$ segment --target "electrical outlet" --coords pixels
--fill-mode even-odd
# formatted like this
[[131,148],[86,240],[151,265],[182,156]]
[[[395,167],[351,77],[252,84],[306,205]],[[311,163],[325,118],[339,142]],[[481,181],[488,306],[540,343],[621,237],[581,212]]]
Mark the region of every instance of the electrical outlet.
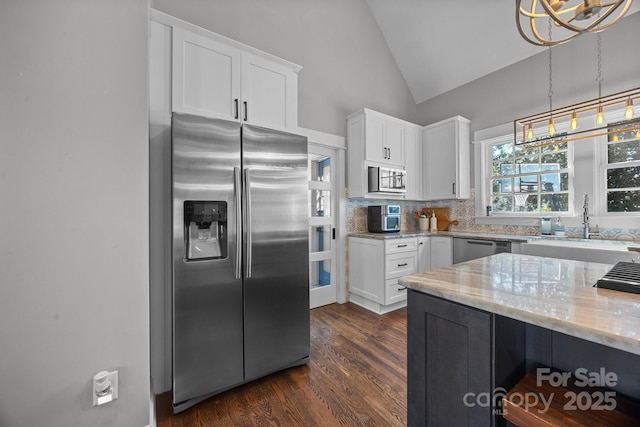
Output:
[[118,370],[110,372],[106,371],[102,371],[93,376],[93,406],[102,405],[118,398]]

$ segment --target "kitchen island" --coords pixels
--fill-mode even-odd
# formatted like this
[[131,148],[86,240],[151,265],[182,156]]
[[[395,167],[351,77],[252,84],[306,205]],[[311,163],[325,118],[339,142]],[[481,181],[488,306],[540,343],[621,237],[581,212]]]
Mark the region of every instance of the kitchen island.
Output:
[[508,425],[501,412],[501,397],[534,368],[542,366],[562,371],[575,377],[577,371],[590,373],[603,372],[615,374],[617,380],[607,385],[616,393],[640,400],[640,295],[594,288],[593,284],[609,270],[612,265],[512,254],[500,254],[401,278],[399,284],[408,288],[408,425],[432,425],[481,426]]

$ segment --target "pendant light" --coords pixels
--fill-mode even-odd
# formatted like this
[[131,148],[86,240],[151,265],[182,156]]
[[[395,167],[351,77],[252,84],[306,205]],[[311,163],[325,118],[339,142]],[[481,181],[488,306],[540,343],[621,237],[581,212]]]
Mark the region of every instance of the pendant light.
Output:
[[627,102],[625,110],[625,119],[630,120],[634,117],[634,108],[632,100],[630,96],[627,100]]

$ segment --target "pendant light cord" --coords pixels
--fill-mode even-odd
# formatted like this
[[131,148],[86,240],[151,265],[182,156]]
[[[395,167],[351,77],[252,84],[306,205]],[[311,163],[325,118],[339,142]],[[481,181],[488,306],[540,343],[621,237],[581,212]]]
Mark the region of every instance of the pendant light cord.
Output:
[[[552,98],[553,94],[552,85],[552,50],[550,44],[548,48],[549,66],[549,88],[548,92],[549,102],[549,110],[551,111],[553,110],[552,105]],[[549,40],[553,39],[552,38],[552,21],[549,17],[548,24],[548,28]]]
[[601,34],[597,32],[597,76],[596,80],[598,83],[598,98],[602,98],[601,90],[602,82],[605,80],[602,76],[602,53],[601,38]]

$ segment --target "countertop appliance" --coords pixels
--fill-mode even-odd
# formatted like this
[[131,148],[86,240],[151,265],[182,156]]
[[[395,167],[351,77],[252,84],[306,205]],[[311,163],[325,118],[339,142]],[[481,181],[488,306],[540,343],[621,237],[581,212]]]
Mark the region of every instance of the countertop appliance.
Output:
[[172,183],[173,212],[172,269],[173,317],[172,334],[173,356],[173,412],[180,412],[209,397],[232,387],[289,367],[308,363],[310,353],[307,143],[306,137],[275,131],[240,123],[174,113],[172,119]]
[[399,232],[401,228],[400,226],[401,220],[401,209],[399,205],[373,205],[368,207],[367,220],[369,232]]
[[453,238],[453,260],[454,264],[492,255],[499,253],[511,253],[511,242],[503,241],[486,240],[462,238]]
[[368,193],[375,193],[406,194],[406,171],[401,169],[396,169],[384,167],[376,167],[368,166]]

